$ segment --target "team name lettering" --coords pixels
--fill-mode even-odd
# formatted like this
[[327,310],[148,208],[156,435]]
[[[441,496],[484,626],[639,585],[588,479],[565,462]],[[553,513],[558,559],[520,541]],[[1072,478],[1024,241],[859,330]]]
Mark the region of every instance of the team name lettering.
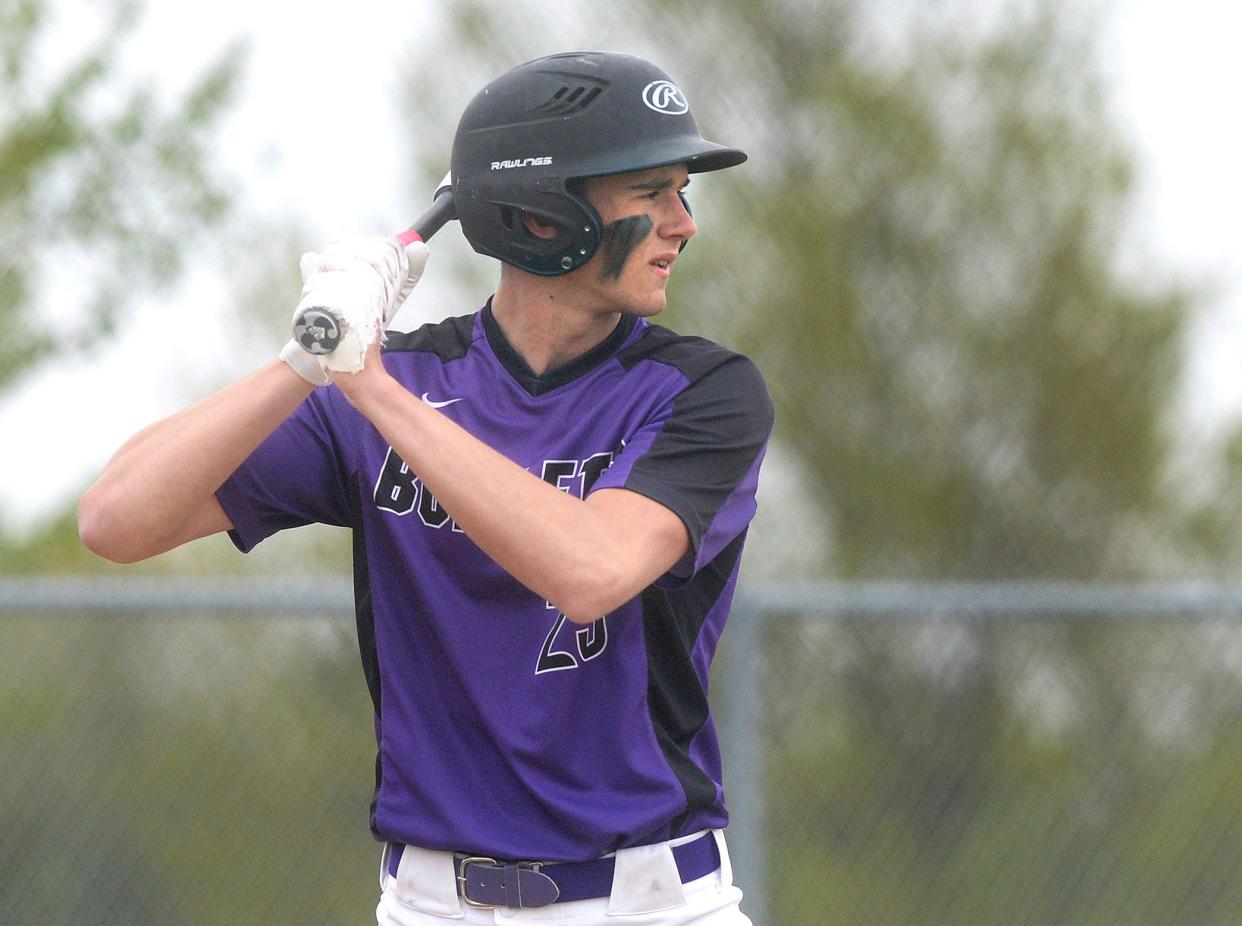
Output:
[[[397,453],[390,446],[373,491],[373,502],[378,508],[398,516],[405,516],[417,510],[423,524],[436,529],[451,525],[453,530],[461,531],[432,493],[428,491]],[[545,460],[541,466],[540,475],[543,480],[563,491],[584,499],[604,471],[612,464],[614,454],[607,452],[593,455],[583,460]]]
[[585,498],[597,480],[613,463],[614,453],[600,453],[583,460],[547,460],[543,463],[541,476],[544,481],[562,490],[581,498]]
[[462,532],[432,493],[428,492],[397,453],[390,446],[373,493],[374,504],[380,509],[401,517],[416,511],[422,523],[428,527],[439,529],[448,526],[455,532]]

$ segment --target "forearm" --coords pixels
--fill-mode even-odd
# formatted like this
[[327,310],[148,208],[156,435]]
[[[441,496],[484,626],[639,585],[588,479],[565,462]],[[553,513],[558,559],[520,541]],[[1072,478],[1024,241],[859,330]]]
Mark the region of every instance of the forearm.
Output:
[[282,363],[275,362],[184,410],[145,428],[120,448],[78,504],[79,533],[88,547],[106,558],[127,563],[161,553],[194,536],[222,527],[214,500],[214,492],[243,461],[279,425],[302,403],[313,388]]
[[[598,493],[612,499],[592,498],[590,503],[557,489],[481,442],[439,412],[427,407],[392,378],[382,377],[350,397],[467,535],[514,577],[579,623],[594,620],[636,595],[675,562],[689,545],[684,526],[667,510],[627,492]],[[610,503],[642,507],[643,517],[619,517]]]

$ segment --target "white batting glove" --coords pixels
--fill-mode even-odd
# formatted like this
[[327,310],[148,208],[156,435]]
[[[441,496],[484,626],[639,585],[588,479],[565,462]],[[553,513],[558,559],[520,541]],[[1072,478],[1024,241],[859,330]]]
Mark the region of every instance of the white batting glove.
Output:
[[422,275],[429,253],[427,246],[419,240],[404,246],[394,238],[363,238],[331,244],[322,252],[304,254],[300,261],[303,285],[301,297],[294,313],[295,325],[308,308],[329,312],[336,320],[341,332],[340,343],[328,354],[310,354],[295,339],[287,343],[280,353],[280,358],[306,380],[317,385],[330,384],[330,372],[356,373],[362,370],[367,351],[378,339],[382,342],[387,327]]

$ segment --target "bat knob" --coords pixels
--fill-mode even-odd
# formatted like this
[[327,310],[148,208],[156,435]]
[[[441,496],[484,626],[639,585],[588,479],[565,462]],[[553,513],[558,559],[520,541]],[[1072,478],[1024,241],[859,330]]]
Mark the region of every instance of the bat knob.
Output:
[[321,355],[329,353],[339,345],[342,334],[340,324],[336,317],[326,309],[316,308],[308,308],[301,313],[294,322],[293,337],[303,349],[312,354]]

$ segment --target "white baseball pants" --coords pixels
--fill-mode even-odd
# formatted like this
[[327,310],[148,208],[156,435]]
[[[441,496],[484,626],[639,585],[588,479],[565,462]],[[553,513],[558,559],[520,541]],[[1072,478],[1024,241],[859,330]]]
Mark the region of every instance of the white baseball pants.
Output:
[[[668,878],[652,877],[650,865],[671,864],[672,881],[680,884],[670,853],[651,853],[652,847],[618,851],[611,897],[559,903],[537,908],[478,908],[466,905],[457,894],[452,854],[405,847],[396,876],[389,875],[387,851],[382,858],[380,875],[381,897],[376,911],[378,926],[451,926],[455,924],[502,926],[640,926],[751,926],[751,921],[738,907],[742,893],[732,882],[732,871],[722,831],[714,831],[722,866],[714,873],[687,883],[670,895]],[[657,894],[652,892],[652,884],[664,884]]]

